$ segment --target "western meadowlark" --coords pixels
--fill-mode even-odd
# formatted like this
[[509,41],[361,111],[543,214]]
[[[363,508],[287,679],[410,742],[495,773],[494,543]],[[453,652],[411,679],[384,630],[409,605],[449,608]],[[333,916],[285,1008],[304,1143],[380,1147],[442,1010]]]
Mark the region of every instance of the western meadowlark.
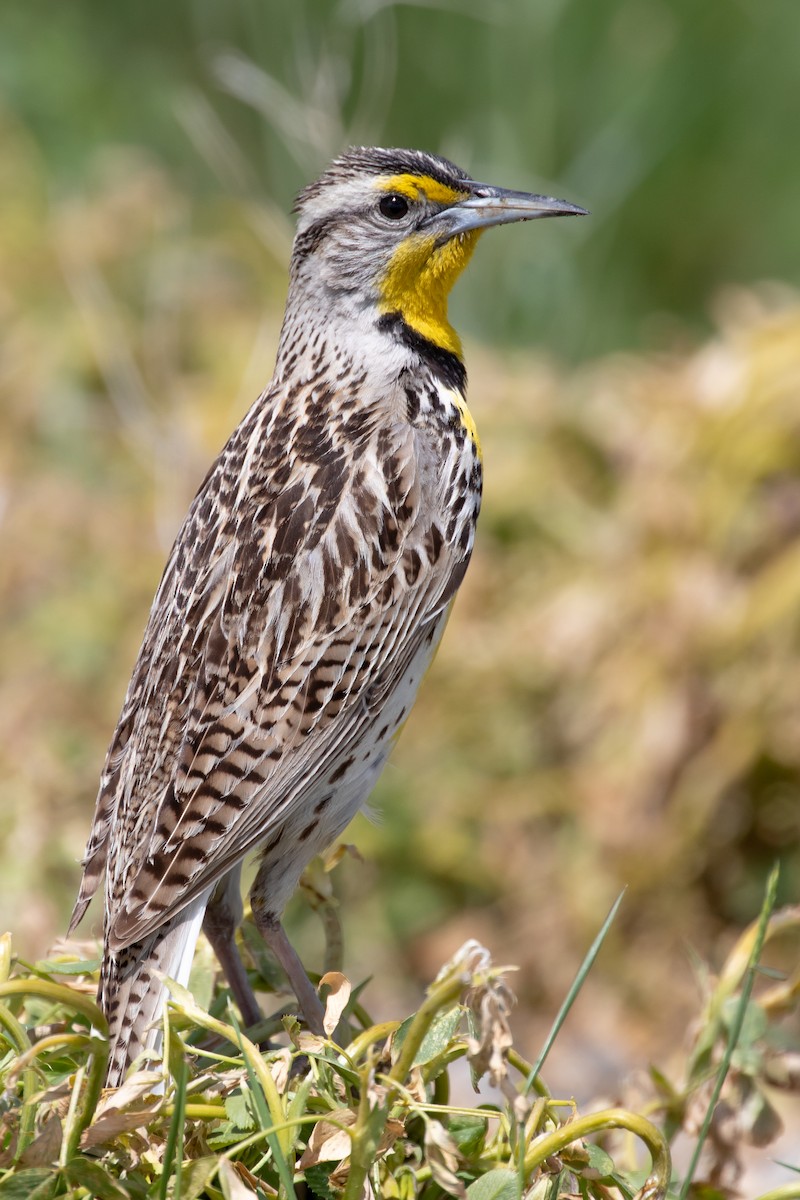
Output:
[[321,1004],[279,922],[306,862],[338,837],[371,792],[437,646],[470,558],[481,499],[482,461],[475,425],[466,403],[461,344],[447,317],[447,295],[486,226],[586,212],[564,201],[479,184],[446,159],[412,150],[353,148],[298,197],[288,297],[273,379],[233,434],[199,488],[166,565],[103,771],[71,931],[104,877],[104,948],[99,999],[111,1031],[108,1085],[118,1085],[135,1056],[158,1041],[157,1020],[164,1002],[163,974],[185,983],[201,926],[209,937],[248,1025],[261,1017],[233,940],[242,912],[239,883],[242,858],[257,850],[261,863],[250,895],[255,922],[286,971],[309,1025],[320,1030]]

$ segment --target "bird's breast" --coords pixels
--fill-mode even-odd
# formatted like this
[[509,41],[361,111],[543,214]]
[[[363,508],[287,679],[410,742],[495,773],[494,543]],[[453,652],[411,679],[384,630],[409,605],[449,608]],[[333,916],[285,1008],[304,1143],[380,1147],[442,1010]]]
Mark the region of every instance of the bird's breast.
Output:
[[482,454],[476,426],[463,392],[432,376],[406,391],[409,420],[417,431],[421,472],[426,481],[429,494],[428,510],[441,513],[443,533],[448,544],[462,551],[471,550],[475,524],[479,513],[482,489]]

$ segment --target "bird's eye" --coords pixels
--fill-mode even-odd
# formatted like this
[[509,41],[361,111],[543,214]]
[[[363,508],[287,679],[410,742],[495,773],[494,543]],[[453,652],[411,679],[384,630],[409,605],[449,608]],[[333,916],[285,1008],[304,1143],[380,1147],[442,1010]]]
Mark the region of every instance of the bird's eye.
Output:
[[390,193],[383,196],[379,203],[379,209],[383,216],[393,220],[398,220],[405,216],[409,210],[409,202],[404,196],[394,193]]

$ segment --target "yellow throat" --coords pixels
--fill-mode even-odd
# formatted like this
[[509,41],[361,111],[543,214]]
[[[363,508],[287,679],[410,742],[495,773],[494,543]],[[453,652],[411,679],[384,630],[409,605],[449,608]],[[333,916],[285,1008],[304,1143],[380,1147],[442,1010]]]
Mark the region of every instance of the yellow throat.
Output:
[[[422,233],[410,235],[395,249],[381,283],[380,309],[382,313],[398,312],[413,330],[440,348],[461,356],[462,350],[460,339],[448,320],[448,297],[454,283],[470,259],[481,231],[475,230],[454,237],[437,247],[435,236]],[[422,190],[431,201],[449,204],[456,203],[467,194],[452,189],[427,176],[400,175],[379,180],[380,189],[416,198]]]

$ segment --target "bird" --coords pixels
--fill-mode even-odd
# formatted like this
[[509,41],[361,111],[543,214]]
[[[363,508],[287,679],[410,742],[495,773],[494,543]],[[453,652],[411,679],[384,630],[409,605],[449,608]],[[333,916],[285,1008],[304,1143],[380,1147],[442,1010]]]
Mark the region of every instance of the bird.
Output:
[[106,1086],[117,1087],[144,1050],[158,1051],[166,976],[185,985],[201,928],[209,939],[248,1028],[262,1018],[234,939],[243,912],[240,885],[241,862],[254,851],[260,864],[249,896],[255,924],[284,969],[309,1028],[322,1032],[322,1004],[281,924],[282,912],[310,858],[334,843],[373,790],[436,650],[472,553],[482,493],[482,451],[467,400],[462,342],[448,320],[448,296],[484,229],[499,224],[587,213],[568,201],[481,184],[444,157],[418,150],[352,146],[298,196],[288,292],[273,378],[235,429],[201,484],[168,557],[104,765],[70,933],[100,886],[104,895],[103,943],[98,1002],[110,1028]]

